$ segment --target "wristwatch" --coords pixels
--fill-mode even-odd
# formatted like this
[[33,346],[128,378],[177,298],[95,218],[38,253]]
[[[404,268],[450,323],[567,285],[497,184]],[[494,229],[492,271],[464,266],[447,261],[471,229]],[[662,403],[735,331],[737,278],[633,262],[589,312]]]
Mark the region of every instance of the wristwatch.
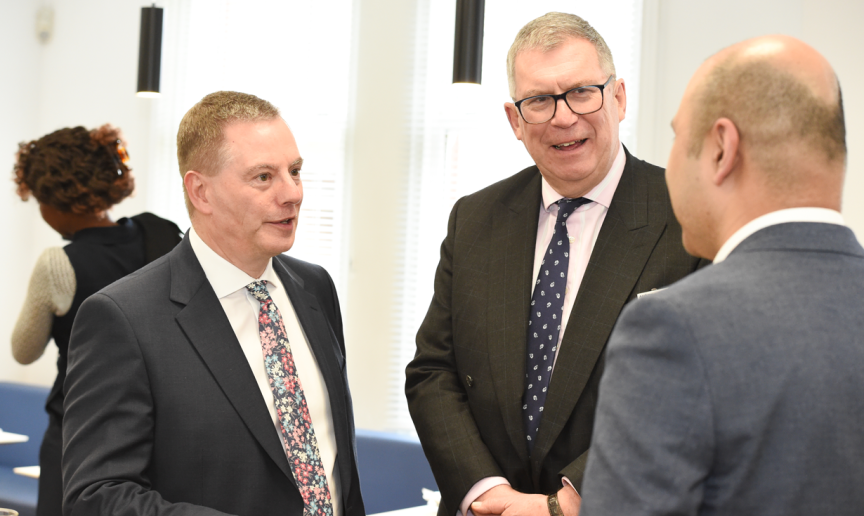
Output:
[[547,505],[549,512],[550,516],[564,516],[563,512],[558,501],[557,493],[554,493],[547,496]]

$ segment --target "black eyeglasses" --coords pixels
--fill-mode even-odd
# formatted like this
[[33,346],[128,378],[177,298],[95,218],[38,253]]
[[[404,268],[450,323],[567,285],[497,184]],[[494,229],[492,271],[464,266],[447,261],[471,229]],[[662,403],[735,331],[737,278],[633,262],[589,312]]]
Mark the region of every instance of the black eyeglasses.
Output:
[[590,85],[577,87],[560,94],[537,95],[517,101],[515,105],[525,122],[531,124],[539,124],[547,122],[556,115],[558,101],[563,99],[572,112],[578,115],[594,113],[602,108],[604,99],[604,90],[614,78],[612,74],[603,85]]

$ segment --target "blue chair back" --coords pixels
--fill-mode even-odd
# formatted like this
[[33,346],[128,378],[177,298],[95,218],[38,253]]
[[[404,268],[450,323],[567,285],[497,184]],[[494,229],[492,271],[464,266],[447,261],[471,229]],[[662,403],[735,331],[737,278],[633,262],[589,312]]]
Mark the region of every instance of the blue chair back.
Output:
[[27,443],[4,445],[0,445],[0,465],[11,467],[39,465],[39,450],[44,433],[48,425],[48,416],[44,409],[44,405],[50,389],[46,387],[40,387],[7,382],[0,382],[0,429],[9,432],[27,435],[30,439]]
[[397,434],[358,429],[356,435],[359,475],[364,503],[367,514],[371,514],[418,506],[426,504],[421,495],[421,489],[426,488],[434,491],[438,489],[420,443],[417,439]]

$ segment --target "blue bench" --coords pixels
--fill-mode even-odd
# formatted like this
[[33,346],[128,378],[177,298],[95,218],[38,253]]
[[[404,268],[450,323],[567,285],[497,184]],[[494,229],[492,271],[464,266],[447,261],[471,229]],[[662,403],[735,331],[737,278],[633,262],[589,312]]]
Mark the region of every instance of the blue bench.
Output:
[[0,445],[0,507],[15,509],[23,516],[35,516],[35,511],[38,493],[38,480],[14,474],[13,468],[21,466],[34,466],[39,464],[39,449],[43,435],[48,425],[48,417],[43,407],[49,391],[48,387],[40,387],[4,382],[0,382],[0,426],[4,431],[27,435],[30,439],[27,443]]
[[418,506],[426,504],[421,495],[421,489],[426,488],[434,491],[438,488],[419,441],[415,438],[389,433],[358,429],[356,435],[359,475],[366,513],[371,514]]

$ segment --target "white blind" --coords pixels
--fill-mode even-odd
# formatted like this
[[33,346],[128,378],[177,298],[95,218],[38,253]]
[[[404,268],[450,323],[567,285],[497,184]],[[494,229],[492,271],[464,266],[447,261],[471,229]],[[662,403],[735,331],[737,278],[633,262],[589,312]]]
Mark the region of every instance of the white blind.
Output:
[[187,110],[207,94],[219,90],[232,90],[253,94],[276,105],[293,132],[304,161],[302,175],[304,194],[295,244],[288,254],[321,265],[331,273],[338,288],[344,289],[342,241],[346,134],[347,129],[352,18],[352,0],[329,0],[323,3],[298,0],[165,0],[161,97],[153,103],[151,145],[153,151],[148,208],[170,217],[184,228],[188,226],[176,156],[176,135],[180,120]]
[[573,1],[559,0],[496,0],[485,4],[482,86],[451,85],[456,0],[421,0],[418,11],[410,134],[409,188],[406,197],[406,221],[403,266],[400,270],[395,295],[400,302],[398,313],[394,317],[394,339],[390,371],[392,388],[388,398],[388,428],[409,433],[414,431],[404,397],[404,368],[414,355],[416,333],[424,317],[433,293],[433,280],[450,210],[457,199],[511,175],[534,163],[523,146],[514,136],[506,119],[503,104],[510,101],[506,73],[506,54],[517,32],[529,21],[551,11],[570,12],[583,17],[601,33],[612,51],[618,77],[625,79],[628,103],[626,120],[620,126],[621,140],[630,148],[635,147],[638,110],[642,0]]

